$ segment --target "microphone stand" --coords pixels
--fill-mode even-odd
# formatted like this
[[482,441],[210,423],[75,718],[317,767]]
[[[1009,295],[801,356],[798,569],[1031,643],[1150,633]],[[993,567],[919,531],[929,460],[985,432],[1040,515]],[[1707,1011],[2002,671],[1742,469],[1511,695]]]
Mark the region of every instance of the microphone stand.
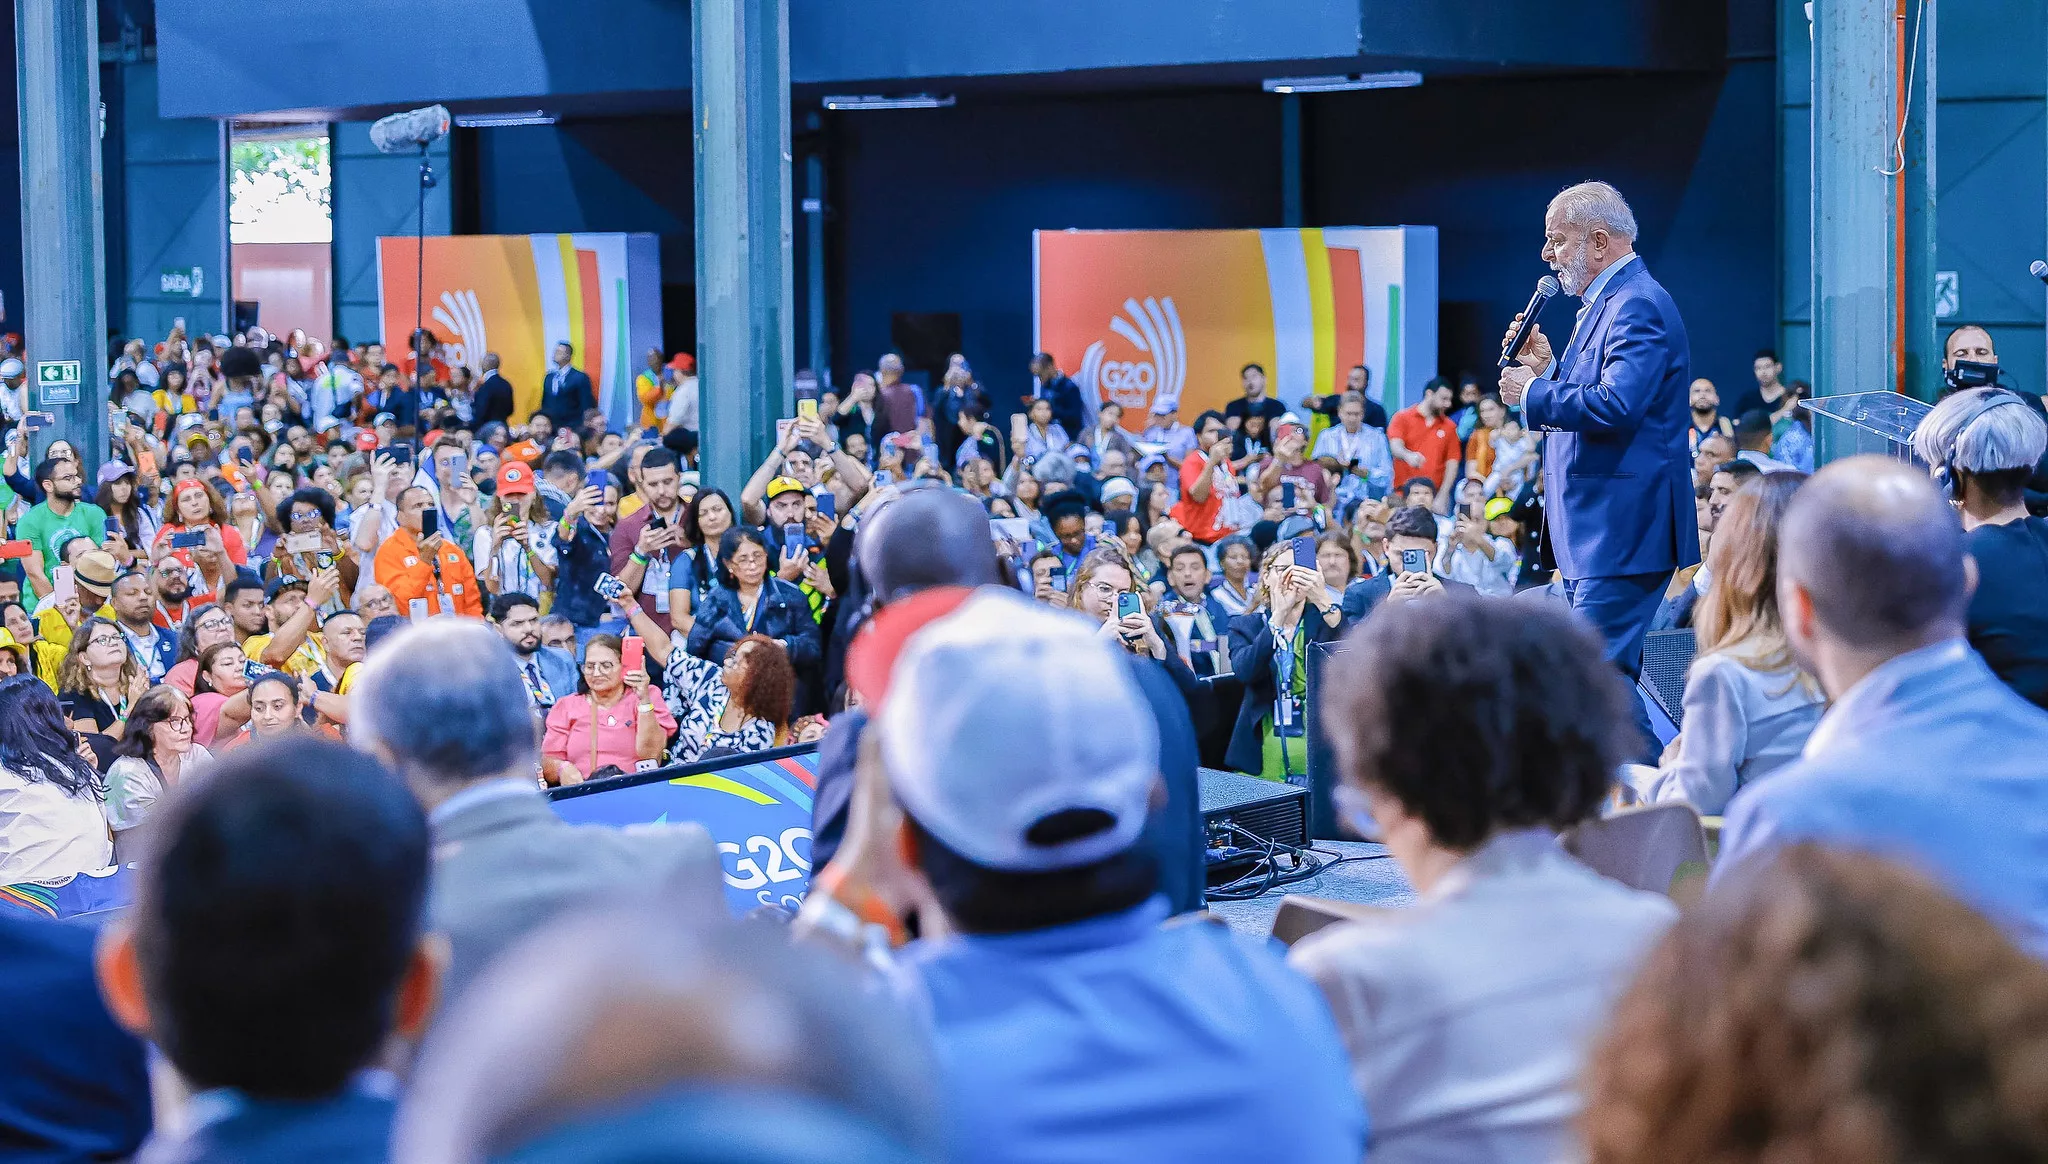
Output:
[[425,357],[420,348],[418,337],[423,328],[424,206],[427,191],[437,184],[431,167],[428,144],[422,143],[420,147],[420,163],[416,229],[416,327],[409,340],[415,359],[414,388],[420,384],[421,362]]

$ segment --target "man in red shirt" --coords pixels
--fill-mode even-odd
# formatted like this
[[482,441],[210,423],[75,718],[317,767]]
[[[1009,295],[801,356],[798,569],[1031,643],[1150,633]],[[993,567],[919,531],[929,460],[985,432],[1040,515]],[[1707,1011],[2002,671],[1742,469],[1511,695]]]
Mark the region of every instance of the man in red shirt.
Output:
[[1394,488],[1398,491],[1412,478],[1427,477],[1436,484],[1440,511],[1451,492],[1444,487],[1459,471],[1463,450],[1454,423],[1448,417],[1453,394],[1452,386],[1440,377],[1430,380],[1417,404],[1396,413],[1389,424],[1388,437],[1394,460]]
[[1180,497],[1169,514],[1195,541],[1211,545],[1233,531],[1219,522],[1224,502],[1236,493],[1236,485],[1228,467],[1232,446],[1223,416],[1211,409],[1197,417],[1194,426],[1197,436],[1197,451],[1183,458],[1180,465]]

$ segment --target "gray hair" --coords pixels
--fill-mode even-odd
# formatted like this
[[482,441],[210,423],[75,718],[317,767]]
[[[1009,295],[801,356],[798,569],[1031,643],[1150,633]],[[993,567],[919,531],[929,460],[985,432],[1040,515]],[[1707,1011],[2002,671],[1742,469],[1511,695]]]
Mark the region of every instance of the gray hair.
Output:
[[482,622],[438,617],[397,633],[370,656],[352,691],[349,737],[354,745],[384,754],[389,764],[409,780],[455,785],[490,776],[531,774],[539,760],[535,718],[519,667],[505,638]]
[[2048,449],[2048,426],[2013,392],[1991,386],[1960,391],[1939,402],[1918,424],[1912,440],[1914,454],[1931,468],[1946,467],[1972,475],[2033,468]]
[[1055,484],[1062,485],[1071,485],[1076,474],[1076,467],[1072,458],[1063,452],[1049,451],[1037,459],[1031,469],[1032,475],[1043,485]]
[[1564,223],[1583,227],[1589,232],[1596,227],[1605,229],[1610,236],[1632,243],[1637,236],[1637,223],[1632,211],[1619,191],[1607,182],[1589,181],[1566,187],[1550,201],[1549,209],[1557,214]]
[[1931,627],[1960,633],[1969,598],[1964,536],[1957,516],[1923,472],[1883,456],[1861,455],[1830,463],[1798,489],[1782,518],[1778,543],[1781,578],[1805,586],[1820,624],[1837,639],[1860,649],[1918,645]]

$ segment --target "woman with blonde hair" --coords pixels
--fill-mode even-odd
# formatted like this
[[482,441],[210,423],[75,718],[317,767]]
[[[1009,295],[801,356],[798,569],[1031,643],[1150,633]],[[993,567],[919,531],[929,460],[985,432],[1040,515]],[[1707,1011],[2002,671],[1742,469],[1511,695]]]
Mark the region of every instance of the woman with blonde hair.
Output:
[[1789,648],[1777,603],[1778,533],[1784,514],[1805,475],[1773,471],[1744,485],[1727,507],[1715,531],[1707,564],[1712,583],[1694,615],[1698,651],[1688,676],[1683,705],[1683,732],[1666,748],[1659,766],[1625,765],[1624,776],[1645,801],[1686,801],[1703,815],[1720,815],[1738,790],[1799,757],[1826,704],[1817,681],[1800,667]]
[[[1106,540],[1082,558],[1070,580],[1067,597],[1070,608],[1102,624],[1102,634],[1134,654],[1146,654],[1163,662],[1170,657],[1163,640],[1145,608],[1146,598],[1128,554],[1120,543]],[[1138,598],[1139,612],[1119,616],[1118,609],[1125,594]]]
[[1306,773],[1307,655],[1311,644],[1336,639],[1342,630],[1341,596],[1334,597],[1319,568],[1294,564],[1292,541],[1279,541],[1267,550],[1246,612],[1232,619],[1228,637],[1232,673],[1243,682],[1243,696],[1226,755],[1226,763],[1236,770],[1279,781]]

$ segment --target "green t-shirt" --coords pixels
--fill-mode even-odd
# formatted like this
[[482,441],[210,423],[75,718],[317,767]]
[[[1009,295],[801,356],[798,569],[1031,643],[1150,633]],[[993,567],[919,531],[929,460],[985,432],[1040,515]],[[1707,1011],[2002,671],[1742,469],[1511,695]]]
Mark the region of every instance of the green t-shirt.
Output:
[[95,545],[104,544],[107,513],[96,505],[82,500],[74,504],[69,514],[61,517],[51,510],[47,501],[37,504],[29,509],[17,523],[14,536],[18,539],[30,541],[41,557],[46,575],[53,572],[58,562],[51,543],[52,536],[62,530],[72,530],[90,537]]

